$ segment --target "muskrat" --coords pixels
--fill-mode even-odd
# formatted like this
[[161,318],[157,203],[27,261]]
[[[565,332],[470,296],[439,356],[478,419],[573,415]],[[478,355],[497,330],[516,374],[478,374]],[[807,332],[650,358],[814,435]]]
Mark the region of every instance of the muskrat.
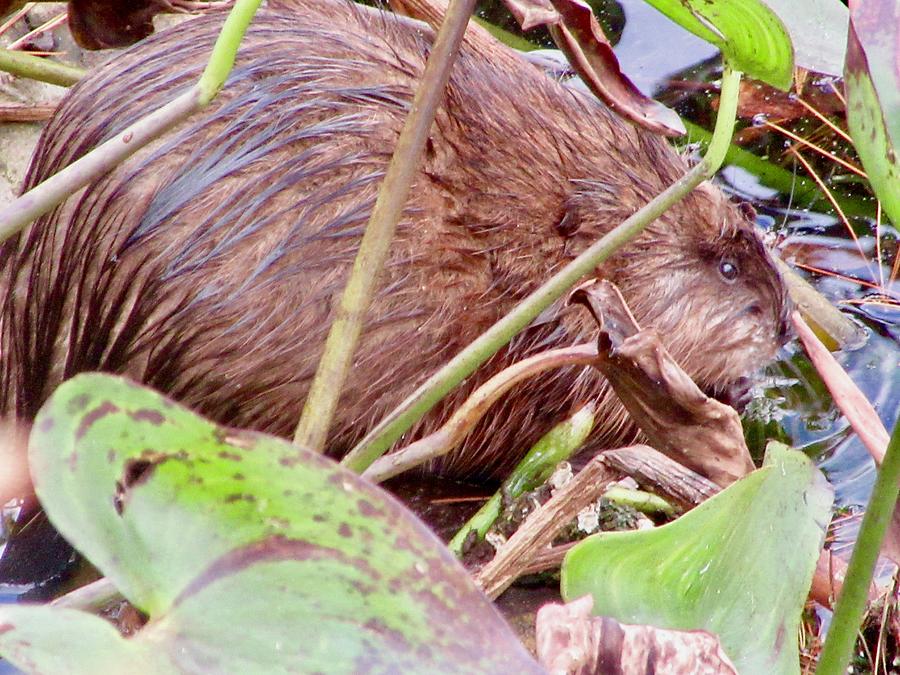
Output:
[[[244,41],[228,85],[212,105],[77,194],[2,247],[2,341],[0,387],[1,413],[27,422],[59,383],[81,371],[99,370],[130,375],[224,424],[290,437],[295,426],[343,285],[433,39],[432,29],[409,19],[335,0],[284,0],[258,14]],[[688,165],[664,140],[621,120],[588,95],[568,89],[522,59],[496,65],[464,45],[440,108],[329,439],[334,453],[344,452],[417,385],[564,264],[684,173]],[[772,260],[745,214],[714,186],[705,183],[596,271],[618,284],[640,323],[659,330],[672,354],[705,391],[722,393],[771,358],[785,336],[786,295]],[[221,24],[222,14],[214,12],[158,34],[87,77],[65,97],[40,139],[24,185],[28,189],[179,93],[199,76]],[[589,444],[593,449],[630,441],[637,432],[602,378],[591,368],[568,368],[540,377],[512,392],[437,470],[455,476],[498,476],[575,403],[599,397],[601,414]],[[597,332],[586,312],[559,304],[544,314],[416,426],[406,441],[431,431],[478,385],[500,368],[537,351],[591,339]]]

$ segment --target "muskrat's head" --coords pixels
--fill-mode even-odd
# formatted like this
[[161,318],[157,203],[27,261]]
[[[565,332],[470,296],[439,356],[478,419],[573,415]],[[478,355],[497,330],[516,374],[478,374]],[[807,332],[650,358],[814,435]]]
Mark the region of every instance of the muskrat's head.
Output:
[[709,185],[703,185],[655,222],[637,239],[612,257],[602,268],[603,275],[616,282],[642,328],[652,327],[658,331],[671,354],[703,390],[715,395],[724,395],[744,377],[769,362],[787,337],[789,302],[783,280],[746,210],[731,204],[719,190]]

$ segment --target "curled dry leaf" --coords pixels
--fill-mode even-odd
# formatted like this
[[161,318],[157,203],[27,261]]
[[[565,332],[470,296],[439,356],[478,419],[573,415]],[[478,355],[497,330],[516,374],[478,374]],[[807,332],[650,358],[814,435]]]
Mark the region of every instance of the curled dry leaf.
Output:
[[615,285],[605,280],[579,289],[572,295],[572,300],[586,304],[600,325],[597,367],[607,379],[635,421],[647,437],[650,445],[687,467],[708,477],[720,486],[725,486],[753,470],[753,463],[744,439],[739,416],[734,409],[704,394],[668,353],[655,331],[641,331]]
[[681,631],[660,629],[655,627],[622,624],[611,618],[590,616],[594,600],[588,595],[564,605],[546,604],[538,613],[536,621],[536,636],[538,660],[552,674],[570,674],[585,675],[618,672],[637,675],[654,673],[658,675],[703,674],[731,675],[737,671],[722,649],[717,637],[706,631]]
[[567,57],[572,66],[592,92],[619,114],[629,120],[654,132],[669,136],[680,136],[686,133],[683,123],[675,112],[651,98],[644,96],[622,71],[611,45],[604,34],[590,6],[580,0],[553,0],[553,5],[558,13],[558,20],[547,23],[554,40]]
[[[543,25],[549,26],[554,39],[565,54],[573,68],[596,96],[623,117],[654,132],[670,136],[679,136],[685,134],[685,127],[676,113],[654,100],[643,95],[621,70],[617,59],[589,5],[578,0],[506,0],[506,5],[524,31]],[[426,22],[436,28],[447,9],[443,0],[390,0],[391,8],[400,13]],[[470,24],[465,37],[468,47],[484,54],[489,54],[499,66],[510,59],[519,60],[519,55],[501,44],[479,26]]]

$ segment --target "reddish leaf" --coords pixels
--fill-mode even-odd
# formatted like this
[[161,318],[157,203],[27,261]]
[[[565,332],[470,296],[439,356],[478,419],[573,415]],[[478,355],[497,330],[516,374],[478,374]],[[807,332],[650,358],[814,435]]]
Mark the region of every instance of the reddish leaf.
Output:
[[580,0],[504,0],[524,31],[539,25],[547,25],[556,43],[566,55],[571,65],[594,94],[620,115],[654,132],[669,136],[679,136],[685,133],[684,125],[676,113],[658,102],[643,95],[621,70],[617,59],[589,5]]

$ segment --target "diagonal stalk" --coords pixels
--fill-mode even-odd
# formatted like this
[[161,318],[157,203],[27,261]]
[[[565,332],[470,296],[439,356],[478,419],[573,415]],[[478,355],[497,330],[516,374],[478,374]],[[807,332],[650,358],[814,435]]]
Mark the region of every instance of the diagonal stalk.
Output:
[[474,7],[474,0],[451,0],[443,22],[436,38],[419,85],[380,190],[329,333],[321,359],[294,435],[294,443],[318,452],[324,449],[325,443],[362,329],[364,317],[377,283],[416,171],[457,52]]
[[635,237],[647,226],[706,179],[712,177],[723,161],[733,133],[741,73],[730,68],[726,62],[723,74],[719,109],[715,128],[706,156],[685,175],[589,248],[551,278],[434,374],[375,427],[343,460],[344,465],[357,472],[362,472],[389,449],[408,429],[450,391],[511,340],[513,336],[530,324],[539,314],[582,278],[590,273],[620,247]]
[[883,539],[890,523],[898,494],[898,481],[900,477],[900,423],[896,423],[883,462],[878,472],[873,492],[866,510],[845,578],[843,586],[818,664],[815,675],[837,675],[846,673],[865,610],[870,583]]
[[75,85],[87,72],[73,65],[63,64],[52,61],[26,53],[7,49],[0,49],[0,70],[17,76],[66,87]]

